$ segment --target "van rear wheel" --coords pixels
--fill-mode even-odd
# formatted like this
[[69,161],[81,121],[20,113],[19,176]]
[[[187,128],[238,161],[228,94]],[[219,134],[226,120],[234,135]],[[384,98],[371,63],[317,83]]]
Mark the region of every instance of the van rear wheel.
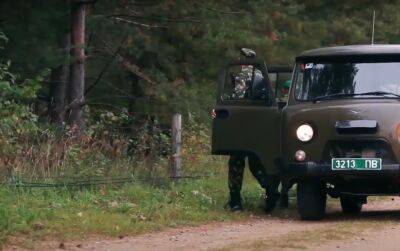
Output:
[[366,202],[366,197],[364,196],[355,196],[347,195],[343,195],[340,197],[340,201],[341,207],[343,212],[349,214],[357,214],[361,212],[363,204],[367,203]]
[[323,189],[323,186],[321,182],[309,181],[302,181],[297,184],[297,199],[298,211],[300,216],[302,220],[319,220],[323,218],[325,214],[326,206],[326,194]]

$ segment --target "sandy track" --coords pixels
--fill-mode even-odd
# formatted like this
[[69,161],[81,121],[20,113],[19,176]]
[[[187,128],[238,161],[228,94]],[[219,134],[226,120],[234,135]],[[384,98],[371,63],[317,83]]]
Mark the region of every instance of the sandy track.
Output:
[[[273,215],[254,218],[245,222],[217,223],[209,224],[197,227],[187,227],[174,229],[115,240],[91,240],[83,243],[79,242],[66,242],[64,250],[146,250],[282,250],[292,250],[296,249],[309,250],[376,250],[384,248],[384,250],[400,250],[400,225],[396,222],[400,221],[400,197],[386,200],[376,200],[367,204],[361,215],[355,216],[346,216],[341,213],[337,205],[329,206],[327,218],[318,222],[305,222],[299,220],[294,208],[287,210],[278,209]],[[327,231],[341,231],[343,227],[351,226],[353,223],[361,226],[357,233],[348,237],[344,236],[319,238],[318,235],[313,238],[302,239],[301,235],[306,237],[310,234]],[[56,250],[60,243],[48,242],[41,245],[37,250]],[[298,244],[292,237],[301,238]]]
[[332,242],[325,245],[310,248],[310,250],[318,250],[331,251],[335,250],[346,251],[362,251],[373,250],[396,251],[400,250],[400,226],[390,226],[392,227],[384,228],[377,232],[370,230],[361,236],[356,239],[351,239],[338,243]]

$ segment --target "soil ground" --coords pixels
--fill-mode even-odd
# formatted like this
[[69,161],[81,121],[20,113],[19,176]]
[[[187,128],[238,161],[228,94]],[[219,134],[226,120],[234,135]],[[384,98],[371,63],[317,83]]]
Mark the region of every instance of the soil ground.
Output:
[[[186,227],[173,229],[131,237],[123,237],[116,239],[103,240],[94,238],[83,242],[43,242],[37,245],[37,250],[112,250],[236,250],[347,250],[351,251],[364,250],[399,250],[400,244],[400,223],[400,198],[393,197],[374,199],[364,206],[363,211],[360,215],[349,216],[342,213],[338,204],[337,200],[328,204],[327,215],[324,220],[315,222],[305,222],[300,220],[297,215],[295,206],[285,210],[277,208],[272,215],[255,216],[245,222],[214,223],[196,227]],[[19,250],[18,247],[8,246],[6,250]]]

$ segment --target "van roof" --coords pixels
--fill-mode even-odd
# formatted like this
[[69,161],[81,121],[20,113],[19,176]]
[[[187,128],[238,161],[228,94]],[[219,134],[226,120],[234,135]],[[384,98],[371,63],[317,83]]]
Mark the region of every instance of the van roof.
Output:
[[343,46],[327,47],[309,50],[302,53],[297,57],[296,56],[296,61],[310,60],[315,59],[319,60],[337,58],[350,58],[348,59],[356,58],[360,59],[361,58],[367,59],[368,58],[400,58],[400,44],[385,45],[381,44],[379,45],[355,45]]

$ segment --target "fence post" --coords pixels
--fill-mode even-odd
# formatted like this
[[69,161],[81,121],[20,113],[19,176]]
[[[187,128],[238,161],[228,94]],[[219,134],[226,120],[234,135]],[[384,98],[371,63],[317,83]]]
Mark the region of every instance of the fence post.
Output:
[[182,135],[181,137],[182,129],[182,118],[181,114],[177,113],[173,115],[172,122],[172,161],[171,176],[178,181],[181,175],[181,150],[182,146],[181,143]]

